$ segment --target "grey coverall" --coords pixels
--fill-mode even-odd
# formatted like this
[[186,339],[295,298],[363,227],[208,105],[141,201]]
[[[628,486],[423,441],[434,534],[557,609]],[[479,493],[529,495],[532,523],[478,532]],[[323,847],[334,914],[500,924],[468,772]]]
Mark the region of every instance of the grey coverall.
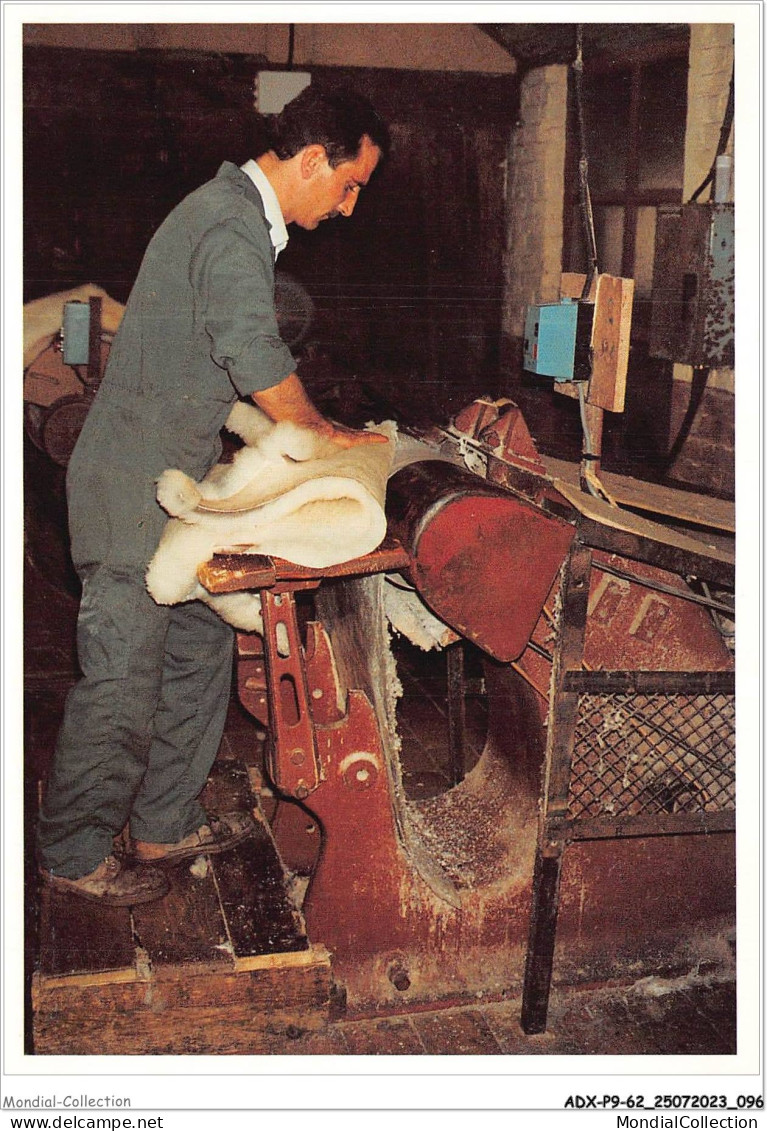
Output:
[[91,871],[112,851],[112,839],[128,824],[135,839],[175,843],[205,823],[205,814],[197,799],[219,748],[228,707],[233,645],[233,630],[199,601],[169,608],[156,605],[145,591],[144,574],[168,519],[155,500],[156,480],[166,468],[179,468],[199,480],[221,456],[220,431],[236,398],[277,384],[295,370],[296,363],[279,335],[274,304],[274,252],[260,194],[249,177],[234,164],[224,163],[215,178],[188,196],[167,218],[148,247],[111,350],[107,370],[68,466],[67,487],[72,558],[83,585],[76,641],[82,677],[68,697],[37,830],[40,864],[55,874],[74,879]]

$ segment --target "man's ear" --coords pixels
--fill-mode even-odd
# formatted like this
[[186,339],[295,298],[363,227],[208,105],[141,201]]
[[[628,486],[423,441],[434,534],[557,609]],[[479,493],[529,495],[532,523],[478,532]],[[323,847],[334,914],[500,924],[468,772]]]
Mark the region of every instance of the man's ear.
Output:
[[312,144],[305,147],[301,152],[301,160],[300,164],[301,174],[304,179],[308,179],[314,175],[327,161],[327,153],[325,147],[320,144]]

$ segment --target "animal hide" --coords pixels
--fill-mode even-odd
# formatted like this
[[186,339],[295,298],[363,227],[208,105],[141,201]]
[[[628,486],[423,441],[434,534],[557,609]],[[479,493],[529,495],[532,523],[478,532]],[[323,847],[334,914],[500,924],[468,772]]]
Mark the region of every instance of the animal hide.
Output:
[[388,421],[374,429],[388,437],[390,443],[362,445],[346,450],[288,422],[274,424],[257,407],[238,401],[225,426],[246,442],[229,464],[217,464],[199,484],[179,470],[166,470],[157,482],[157,500],[170,517],[146,575],[147,590],[159,605],[173,605],[198,598],[238,629],[262,632],[260,601],[256,593],[210,594],[197,580],[197,569],[218,551],[252,552],[282,558],[310,568],[324,568],[373,551],[386,535],[385,492],[396,440],[396,426]]

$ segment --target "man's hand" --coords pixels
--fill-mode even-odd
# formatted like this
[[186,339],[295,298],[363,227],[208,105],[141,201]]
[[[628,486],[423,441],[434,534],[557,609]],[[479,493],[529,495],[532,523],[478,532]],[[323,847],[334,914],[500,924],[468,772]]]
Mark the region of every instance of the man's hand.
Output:
[[388,438],[382,434],[374,431],[364,430],[355,430],[334,422],[323,420],[323,427],[318,430],[324,438],[334,443],[340,448],[345,449],[368,444],[383,443],[388,443]]
[[308,397],[299,377],[294,372],[277,385],[253,394],[254,401],[274,422],[289,421],[301,427],[314,432],[323,439],[333,443],[340,448],[345,449],[366,444],[388,442],[387,437],[379,433],[365,430],[355,430],[328,420],[319,412]]

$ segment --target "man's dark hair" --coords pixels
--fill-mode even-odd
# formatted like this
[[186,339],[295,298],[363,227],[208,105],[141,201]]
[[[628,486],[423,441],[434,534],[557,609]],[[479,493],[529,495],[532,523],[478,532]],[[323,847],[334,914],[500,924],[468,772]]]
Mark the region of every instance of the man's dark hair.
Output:
[[334,168],[345,161],[354,160],[358,155],[362,137],[367,135],[385,159],[390,147],[390,134],[387,126],[367,98],[347,87],[325,88],[312,83],[283,108],[282,112],[269,119],[269,145],[281,160],[288,160],[308,145],[321,144],[325,148],[330,166]]

